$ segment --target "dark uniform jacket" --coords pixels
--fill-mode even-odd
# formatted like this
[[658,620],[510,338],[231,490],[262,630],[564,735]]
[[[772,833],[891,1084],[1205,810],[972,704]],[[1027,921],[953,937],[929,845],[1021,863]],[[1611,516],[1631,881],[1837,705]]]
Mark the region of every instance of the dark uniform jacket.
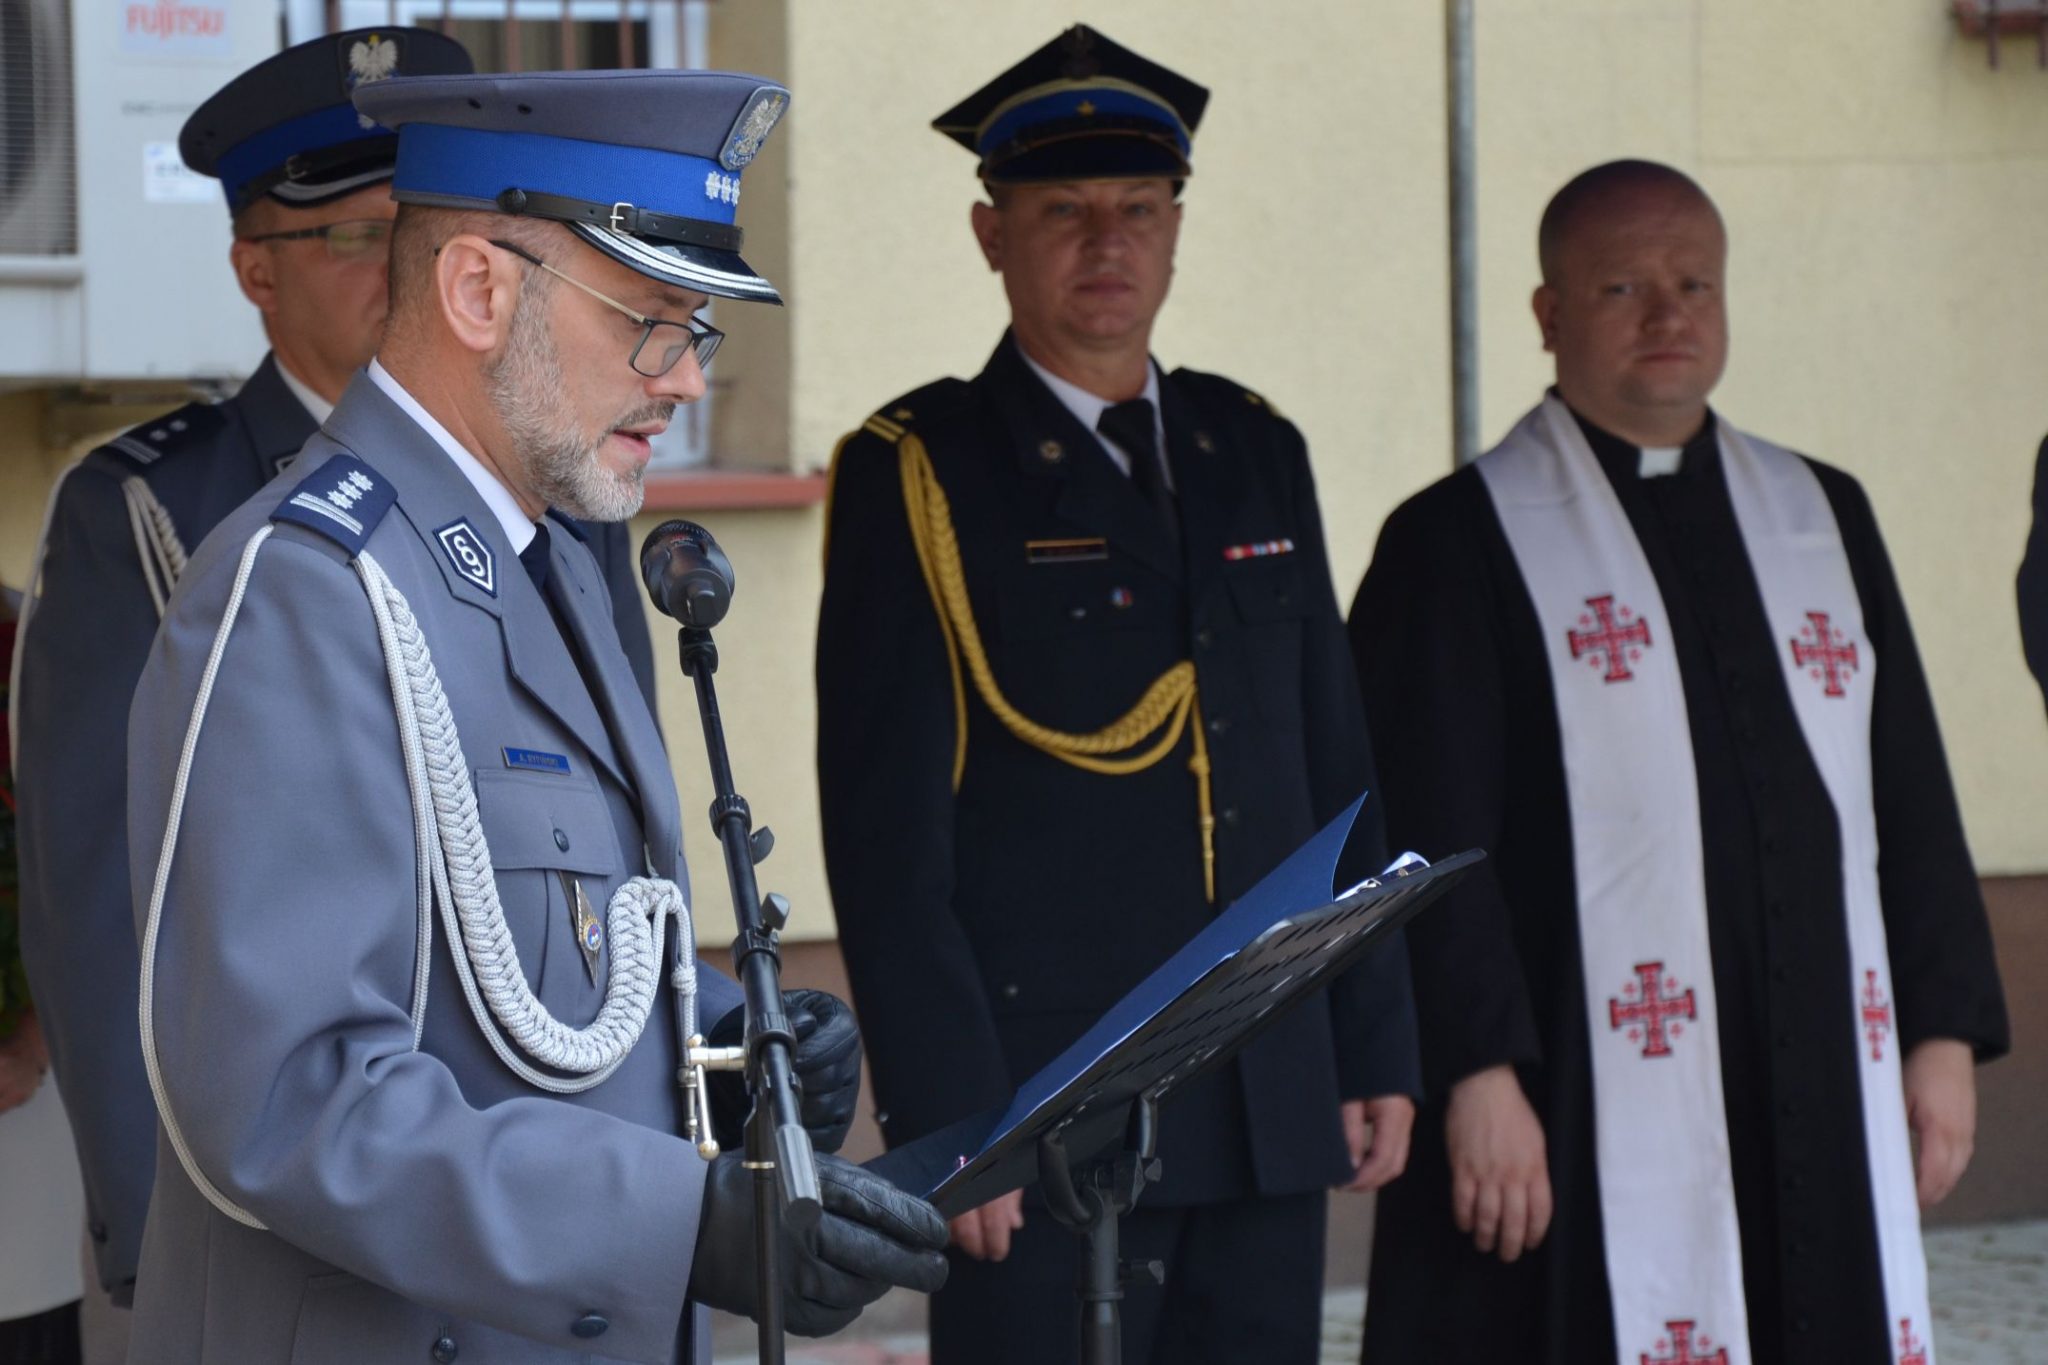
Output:
[[2023,560],[2017,577],[2017,590],[2023,646],[2028,665],[2048,699],[2048,440],[2044,440],[2038,453],[2033,495],[2033,519]]
[[[38,1009],[81,1156],[90,1230],[102,1284],[122,1299],[135,1272],[154,1165],[156,1120],[138,1048],[135,1001],[138,972],[126,840],[126,725],[131,697],[158,626],[121,486],[129,477],[141,477],[168,514],[186,551],[193,552],[217,523],[269,481],[315,432],[313,417],[286,384],[273,357],[267,357],[237,395],[217,404],[190,404],[92,451],[62,482],[40,552],[41,590],[21,640],[17,757],[23,949]],[[620,635],[642,691],[653,706],[652,652],[624,525],[588,528],[610,591]]]
[[[1104,776],[1071,767],[1013,738],[967,682],[965,767],[956,793],[956,694],[938,619],[913,550],[895,443],[870,429],[848,438],[836,460],[817,662],[822,813],[829,881],[888,1141],[899,1143],[1006,1100],[1111,1004],[1373,782],[1370,752],[1330,577],[1305,445],[1298,431],[1237,383],[1183,370],[1162,378],[1161,397],[1184,547],[1006,339],[974,381],[942,380],[882,409],[879,416],[922,437],[951,505],[974,612],[999,688],[1027,718],[1066,731],[1093,731],[1122,715],[1167,668],[1192,657],[1214,773],[1217,905],[1206,902],[1190,739],[1138,775]],[[1180,1092],[1162,1112],[1163,1204],[1319,1189],[1348,1176],[1337,1101],[1417,1089],[1416,1044],[1404,949],[1394,944],[1292,1014],[1235,1062]],[[1292,551],[1230,557],[1227,548],[1282,543]],[[1376,804],[1367,804],[1371,855],[1382,851]]]

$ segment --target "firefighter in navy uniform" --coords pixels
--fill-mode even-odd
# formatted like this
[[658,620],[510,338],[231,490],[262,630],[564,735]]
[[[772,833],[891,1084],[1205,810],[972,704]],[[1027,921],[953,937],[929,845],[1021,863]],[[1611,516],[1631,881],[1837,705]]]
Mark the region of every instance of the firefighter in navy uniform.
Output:
[[[395,138],[390,130],[359,119],[350,90],[389,76],[467,73],[473,66],[462,45],[429,31],[403,29],[347,31],[291,47],[241,74],[196,109],[181,133],[181,152],[192,169],[220,179],[234,225],[233,265],[244,293],[261,312],[272,349],[237,394],[217,404],[195,403],[115,437],[66,474],[53,500],[22,625],[15,724],[21,838],[23,947],[86,1176],[91,1237],[102,1285],[122,1304],[131,1292],[154,1163],[156,1121],[138,1049],[134,1004],[138,971],[126,846],[125,725],[133,690],[187,552],[285,465],[324,421],[351,375],[369,359],[383,329]],[[610,588],[619,634],[651,708],[654,695],[652,648],[624,524],[582,527]]]
[[[896,1145],[995,1104],[1372,782],[1371,762],[1303,437],[1258,394],[1226,378],[1155,366],[1146,348],[1170,270],[1190,136],[1208,92],[1079,26],[1002,75],[934,125],[977,153],[991,202],[974,207],[975,233],[1010,297],[1012,325],[977,378],[933,383],[883,407],[841,445],[835,463],[817,663],[821,800],[830,887],[888,1142]],[[1127,1360],[1313,1362],[1318,1348],[1326,1190],[1381,1185],[1401,1170],[1419,1077],[1405,951],[1393,944],[1161,1110],[1163,1178],[1124,1225],[1124,1254],[1167,1263],[1164,1288],[1133,1287],[1124,1309]],[[1073,1289],[1079,1241],[1015,1195],[955,1219],[953,1276],[931,1307],[935,1363],[1055,1362],[1075,1355]]]

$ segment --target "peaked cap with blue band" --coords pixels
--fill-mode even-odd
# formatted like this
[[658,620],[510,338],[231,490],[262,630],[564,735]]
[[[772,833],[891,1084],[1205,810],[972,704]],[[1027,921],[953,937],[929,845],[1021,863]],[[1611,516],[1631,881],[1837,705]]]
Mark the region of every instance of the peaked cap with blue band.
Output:
[[935,120],[931,126],[980,156],[980,177],[990,185],[1163,176],[1179,180],[1191,174],[1191,140],[1209,98],[1209,90],[1113,42],[1086,25],[1074,25]]
[[354,90],[400,75],[467,73],[474,65],[463,45],[438,33],[413,28],[353,29],[294,45],[246,70],[204,102],[187,120],[178,138],[181,157],[193,171],[220,179],[231,211],[237,212],[264,195],[293,207],[311,207],[391,177],[397,143],[392,130],[364,117],[350,101]]
[[559,220],[592,246],[646,276],[708,295],[780,303],[780,295],[739,256],[743,233],[735,223],[741,175],[788,107],[786,88],[751,74],[675,70],[635,70],[402,78],[359,88],[355,100],[365,115],[400,130],[393,196],[402,203],[492,211]]

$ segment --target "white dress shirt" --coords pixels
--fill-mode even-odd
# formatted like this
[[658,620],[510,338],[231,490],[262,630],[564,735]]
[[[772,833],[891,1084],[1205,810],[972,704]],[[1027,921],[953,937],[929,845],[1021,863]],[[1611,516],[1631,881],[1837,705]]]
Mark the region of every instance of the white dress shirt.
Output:
[[281,358],[275,357],[278,371],[286,386],[302,404],[313,418],[316,425],[323,424],[335,405],[321,396],[291,371]]
[[522,552],[536,535],[535,521],[525,514],[511,491],[386,371],[374,358],[367,368],[368,377],[437,442],[475,488],[498,520],[515,553]]
[[[1027,365],[1089,432],[1094,435],[1119,471],[1128,477],[1131,469],[1131,454],[1096,429],[1103,411],[1115,404],[1051,373],[1018,344],[1017,349]],[[1148,359],[1145,385],[1140,396],[1152,404],[1156,448],[1163,455],[1166,449],[1160,400],[1159,374],[1156,364]],[[1162,458],[1162,473],[1166,487],[1173,488],[1170,463]]]

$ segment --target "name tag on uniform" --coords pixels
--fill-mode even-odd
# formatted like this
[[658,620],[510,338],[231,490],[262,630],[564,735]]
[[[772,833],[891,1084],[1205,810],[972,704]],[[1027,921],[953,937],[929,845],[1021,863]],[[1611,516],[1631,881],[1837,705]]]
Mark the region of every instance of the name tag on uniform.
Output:
[[1075,538],[1069,539],[1035,540],[1027,541],[1025,547],[1027,562],[1033,565],[1094,561],[1108,559],[1107,540],[1102,538]]
[[508,768],[532,770],[567,775],[571,772],[569,760],[563,755],[526,749],[506,747],[501,750]]

